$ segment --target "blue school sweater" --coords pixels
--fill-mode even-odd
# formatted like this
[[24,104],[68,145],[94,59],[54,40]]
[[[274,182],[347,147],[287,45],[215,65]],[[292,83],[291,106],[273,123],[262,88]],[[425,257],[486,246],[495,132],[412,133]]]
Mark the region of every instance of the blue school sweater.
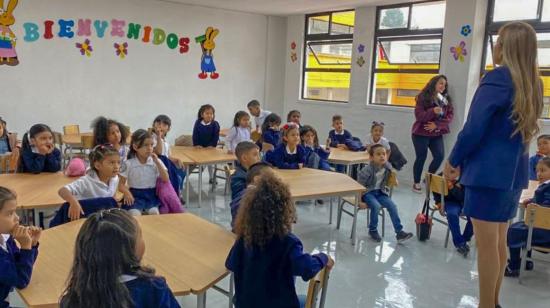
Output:
[[128,289],[134,302],[134,308],[140,308],[159,307],[166,308],[179,308],[180,306],[176,300],[172,292],[168,286],[164,278],[160,277],[149,278],[139,277],[135,279],[125,282]]
[[537,188],[534,195],[534,198],[530,200],[530,203],[535,203],[542,206],[549,207],[550,207],[550,183],[541,183]]
[[31,148],[22,149],[21,160],[21,172],[28,173],[53,172],[57,172],[61,170],[61,152],[56,147],[51,154],[43,155],[38,153],[34,153]]
[[218,122],[214,121],[208,125],[203,125],[201,120],[197,120],[194,126],[192,138],[194,146],[211,147],[216,147],[218,143],[219,139],[219,135],[220,127]]
[[344,129],[344,133],[341,135],[336,134],[335,130],[334,129],[329,131],[329,138],[331,143],[330,144],[331,147],[335,147],[339,144],[343,144],[347,143],[345,141],[350,139],[352,138],[352,134],[348,131]]
[[[313,148],[308,146],[304,146],[305,151],[306,163],[307,164],[311,161],[310,159],[312,154],[316,154],[319,158],[319,162],[318,166],[315,167],[318,169],[323,170],[330,171],[330,166],[328,162],[328,160],[330,153],[321,147],[317,146],[319,147]],[[313,167],[308,165],[307,167]]]
[[30,281],[34,263],[38,253],[38,245],[29,250],[19,249],[16,244],[15,240],[10,236],[6,243],[8,251],[7,252],[2,248],[0,248],[0,308],[4,308],[9,307],[9,303],[6,300],[9,293],[14,287],[21,289],[26,287]]
[[266,131],[262,132],[262,134],[263,142],[268,143],[276,147],[281,143],[281,132],[270,128],[269,127]]
[[235,165],[235,172],[231,177],[231,182],[230,180],[231,188],[231,199],[234,200],[240,192],[247,188],[246,187],[247,170],[239,163],[237,162]]
[[266,153],[266,158],[267,162],[280,169],[299,169],[299,163],[305,164],[306,155],[304,147],[301,145],[297,145],[296,154],[289,154],[284,143],[283,142],[272,151]]
[[237,216],[241,201],[243,197],[246,192],[246,188],[236,194],[235,198],[231,200],[230,204],[231,218],[231,227],[234,228],[234,224]]
[[249,248],[245,246],[244,240],[241,238],[236,241],[229,254],[226,261],[226,267],[234,273],[235,287],[235,308],[300,308],[295,288],[295,276],[300,276],[304,281],[308,281],[316,275],[328,262],[328,257],[323,253],[312,255],[303,252],[303,246],[300,240],[291,233],[280,239],[276,237],[269,241],[263,249],[256,247]]
[[538,154],[536,154],[529,158],[529,180],[537,180],[537,176],[536,167],[538,163],[544,156],[537,153]]

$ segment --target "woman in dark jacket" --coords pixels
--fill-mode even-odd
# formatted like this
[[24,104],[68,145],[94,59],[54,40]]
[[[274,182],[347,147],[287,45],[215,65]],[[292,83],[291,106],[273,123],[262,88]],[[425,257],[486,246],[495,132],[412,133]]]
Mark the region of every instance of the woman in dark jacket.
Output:
[[443,75],[437,75],[430,80],[416,98],[415,116],[416,120],[412,128],[412,140],[414,145],[416,156],[413,169],[414,180],[413,191],[421,193],[421,189],[420,182],[428,150],[429,149],[432,155],[433,159],[429,166],[428,171],[431,173],[436,173],[444,159],[444,150],[443,135],[450,133],[449,125],[453,118],[453,107],[447,89],[447,78]]

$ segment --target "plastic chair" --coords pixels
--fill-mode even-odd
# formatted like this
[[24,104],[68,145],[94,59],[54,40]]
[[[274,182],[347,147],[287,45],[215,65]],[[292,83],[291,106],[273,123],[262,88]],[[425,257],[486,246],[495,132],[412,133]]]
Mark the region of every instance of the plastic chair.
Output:
[[518,279],[520,284],[524,283],[521,275],[522,271],[525,267],[528,256],[528,251],[531,251],[532,249],[543,252],[550,253],[550,248],[546,247],[538,246],[533,246],[531,242],[532,242],[533,230],[535,228],[541,229],[550,230],[550,208],[544,207],[539,206],[534,204],[527,205],[525,221],[528,227],[528,235],[526,248],[522,250],[521,265],[520,264]]

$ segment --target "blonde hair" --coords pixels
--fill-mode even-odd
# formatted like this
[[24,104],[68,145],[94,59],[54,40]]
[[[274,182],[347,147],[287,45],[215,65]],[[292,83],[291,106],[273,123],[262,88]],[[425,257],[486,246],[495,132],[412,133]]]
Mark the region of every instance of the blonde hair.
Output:
[[528,144],[539,131],[538,120],[542,114],[543,104],[543,88],[541,79],[539,73],[537,58],[537,43],[536,32],[529,24],[522,22],[510,22],[501,27],[498,33],[498,37],[497,44],[500,51],[501,64],[508,67],[513,81],[515,94],[511,118],[516,126],[516,128],[512,135],[521,134],[524,144]]

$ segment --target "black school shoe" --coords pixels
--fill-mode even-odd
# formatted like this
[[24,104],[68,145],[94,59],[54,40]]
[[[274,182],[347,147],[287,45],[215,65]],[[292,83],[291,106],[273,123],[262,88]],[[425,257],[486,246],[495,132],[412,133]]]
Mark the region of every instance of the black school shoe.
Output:
[[413,234],[409,232],[401,231],[400,231],[396,234],[396,238],[399,244],[413,237]]
[[369,235],[373,241],[374,240],[376,242],[381,242],[382,240],[381,236],[379,235],[378,231],[369,231]]
[[457,252],[458,252],[465,258],[467,258],[468,255],[470,250],[469,246],[466,244],[464,244],[456,248]]
[[[507,265],[504,275],[506,277],[518,277],[519,275],[519,269],[511,269],[510,265]],[[526,271],[530,271],[534,269],[534,264],[533,262],[528,260],[526,263],[525,268]]]

